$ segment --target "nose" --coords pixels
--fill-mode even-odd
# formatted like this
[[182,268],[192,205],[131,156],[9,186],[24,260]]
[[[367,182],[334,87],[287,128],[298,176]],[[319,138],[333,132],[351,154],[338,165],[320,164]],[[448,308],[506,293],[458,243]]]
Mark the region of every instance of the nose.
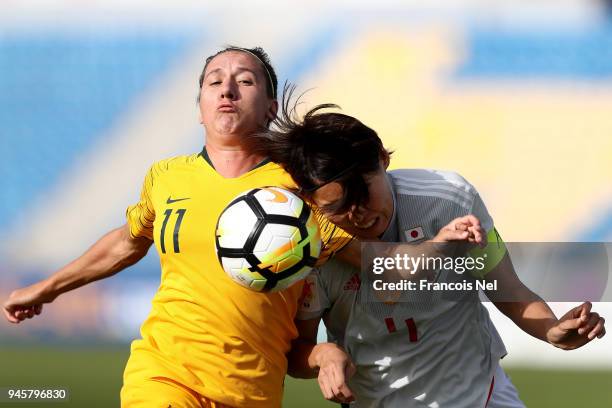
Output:
[[352,205],[348,212],[348,218],[351,223],[359,224],[364,219],[365,213],[365,208],[361,206]]
[[223,99],[227,99],[234,100],[236,96],[236,90],[233,81],[224,81],[220,97]]

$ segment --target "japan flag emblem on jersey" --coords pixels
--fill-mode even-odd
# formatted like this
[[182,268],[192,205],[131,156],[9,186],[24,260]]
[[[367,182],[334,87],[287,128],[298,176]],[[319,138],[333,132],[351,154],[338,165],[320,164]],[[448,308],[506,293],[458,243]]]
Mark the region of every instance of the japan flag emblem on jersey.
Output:
[[420,226],[413,228],[405,231],[405,242],[412,242],[420,240],[425,238],[424,232],[422,227]]

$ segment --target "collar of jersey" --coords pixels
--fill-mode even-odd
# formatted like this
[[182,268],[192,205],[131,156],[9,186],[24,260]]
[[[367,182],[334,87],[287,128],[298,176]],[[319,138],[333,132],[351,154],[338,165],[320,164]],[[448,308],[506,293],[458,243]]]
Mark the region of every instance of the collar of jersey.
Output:
[[386,174],[386,181],[390,189],[393,201],[393,212],[388,226],[384,233],[380,237],[381,241],[388,242],[397,242],[399,238],[398,235],[398,231],[396,219],[397,217],[397,206],[394,187],[391,177],[387,172]]
[[[216,173],[216,170],[211,160],[205,147],[205,145],[202,150],[199,154],[208,164]],[[249,172],[261,167],[262,167],[271,162],[272,161],[268,158],[264,158],[264,159],[247,172],[245,174],[249,173]]]

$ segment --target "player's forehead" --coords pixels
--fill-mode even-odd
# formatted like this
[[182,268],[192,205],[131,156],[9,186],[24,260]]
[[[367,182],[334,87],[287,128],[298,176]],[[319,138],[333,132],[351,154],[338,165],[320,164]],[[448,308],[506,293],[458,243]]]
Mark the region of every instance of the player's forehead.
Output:
[[312,200],[317,206],[322,207],[332,206],[336,204],[343,199],[344,195],[344,188],[340,183],[336,182],[332,182],[324,185],[315,190],[312,196]]
[[250,72],[258,76],[262,74],[263,69],[260,62],[252,55],[246,52],[237,50],[223,52],[214,57],[208,64],[206,68],[205,76],[213,74],[233,74],[244,71],[245,72]]
[[[352,205],[363,205],[364,201],[369,201],[373,193],[377,193],[376,185],[380,186],[383,182],[386,172],[381,167],[378,171],[371,173],[364,174],[358,173],[351,173],[351,176],[357,177],[365,183],[366,192],[365,197],[353,183],[357,180],[353,177],[343,181],[333,181],[322,185],[315,190],[309,197],[310,201],[318,207],[330,214],[342,214],[348,210]],[[383,199],[383,197],[378,198]]]

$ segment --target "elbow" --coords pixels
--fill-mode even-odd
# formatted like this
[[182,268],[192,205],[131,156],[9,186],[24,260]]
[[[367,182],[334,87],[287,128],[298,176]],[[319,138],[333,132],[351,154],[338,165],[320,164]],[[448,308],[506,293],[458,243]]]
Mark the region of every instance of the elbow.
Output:
[[293,367],[289,365],[287,373],[290,376],[297,379],[309,379],[316,378],[318,374],[318,373],[313,370],[306,370],[295,367]]
[[308,355],[303,354],[299,348],[293,350],[288,353],[287,357],[288,361],[287,374],[293,378],[306,379],[316,378],[318,374],[318,367],[311,367],[308,363]]
[[148,252],[153,242],[145,238],[140,238],[122,237],[124,238],[116,248],[116,257],[119,261],[119,270],[129,267],[141,260]]
[[304,377],[300,371],[290,365],[288,366],[287,375],[288,375],[294,378],[303,379]]

